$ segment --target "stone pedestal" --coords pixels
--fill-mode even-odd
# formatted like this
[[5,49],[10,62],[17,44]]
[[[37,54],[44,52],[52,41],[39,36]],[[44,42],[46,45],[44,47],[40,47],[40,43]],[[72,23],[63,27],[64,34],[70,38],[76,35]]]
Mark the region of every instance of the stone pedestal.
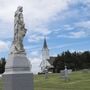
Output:
[[24,71],[22,72],[29,71],[30,73],[31,68],[31,64],[29,60],[28,59],[25,54],[10,54],[6,63],[5,69],[5,73],[11,72],[9,73],[14,72],[18,72],[21,71],[19,72]]
[[33,87],[33,74],[29,73],[24,72],[26,73],[24,73],[23,71],[22,73],[18,73],[8,74],[4,74],[3,76],[4,86],[3,90],[34,90]]
[[31,70],[31,66],[30,62],[27,58],[25,54],[10,54],[7,61],[5,68],[5,73],[3,75],[3,83],[4,85],[3,90],[34,90],[33,81],[33,74],[29,71]]

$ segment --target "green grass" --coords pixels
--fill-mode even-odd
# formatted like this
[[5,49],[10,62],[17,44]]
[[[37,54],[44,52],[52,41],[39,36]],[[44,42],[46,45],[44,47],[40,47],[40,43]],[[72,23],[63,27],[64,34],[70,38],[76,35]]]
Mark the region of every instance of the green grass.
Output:
[[0,78],[0,90],[4,90],[2,89],[3,87],[2,88],[3,85],[2,80]]
[[39,75],[35,76],[34,82],[35,90],[90,90],[90,73],[75,72],[74,72],[69,76],[70,78],[70,80],[69,81],[65,81],[61,78],[60,74],[49,74],[49,78],[47,79],[45,79],[44,75]]
[[[34,90],[90,90],[90,73],[75,72],[74,72],[69,75],[70,79],[69,81],[65,81],[61,78],[60,74],[49,74],[48,80],[47,78],[46,80],[44,75],[35,75],[34,78]],[[0,90],[2,90],[3,83],[1,79],[0,82]]]

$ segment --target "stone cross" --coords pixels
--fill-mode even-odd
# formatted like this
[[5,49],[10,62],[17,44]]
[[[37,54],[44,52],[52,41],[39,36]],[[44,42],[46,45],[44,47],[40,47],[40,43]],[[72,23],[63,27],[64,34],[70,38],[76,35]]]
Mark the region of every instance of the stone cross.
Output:
[[46,67],[45,72],[45,79],[48,79],[48,69]]
[[68,71],[67,66],[65,66],[64,73],[64,78],[66,82],[68,79]]

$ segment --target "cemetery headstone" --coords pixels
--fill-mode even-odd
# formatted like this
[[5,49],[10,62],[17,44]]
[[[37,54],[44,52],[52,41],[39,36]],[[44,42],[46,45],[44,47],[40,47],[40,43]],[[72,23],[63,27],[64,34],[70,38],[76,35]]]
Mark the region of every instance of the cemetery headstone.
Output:
[[48,79],[48,69],[46,67],[45,72],[45,79]]
[[64,74],[64,78],[66,82],[68,79],[68,70],[66,65],[65,67]]
[[67,66],[65,66],[65,69],[60,71],[60,74],[65,81],[67,81],[71,78],[69,78],[69,74],[73,73],[72,72],[72,69],[67,69]]

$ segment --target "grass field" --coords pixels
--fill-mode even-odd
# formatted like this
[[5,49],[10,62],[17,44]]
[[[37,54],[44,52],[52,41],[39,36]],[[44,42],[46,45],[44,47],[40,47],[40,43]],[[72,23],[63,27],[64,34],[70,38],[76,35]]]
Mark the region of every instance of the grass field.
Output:
[[65,82],[61,77],[60,74],[49,74],[49,78],[47,79],[44,78],[44,75],[39,76],[35,76],[35,81],[34,79],[35,85],[35,90],[90,90],[90,73],[76,72],[72,72],[74,73],[70,74],[69,78],[70,76],[70,80]]
[[[73,72],[73,73],[69,75],[70,79],[69,81],[65,81],[61,78],[60,74],[49,74],[49,75],[48,79],[45,79],[44,75],[35,75],[34,78],[34,88],[35,86],[34,90],[90,90],[90,73],[77,72]],[[3,84],[2,80],[0,80],[0,90],[2,90],[2,86]]]

